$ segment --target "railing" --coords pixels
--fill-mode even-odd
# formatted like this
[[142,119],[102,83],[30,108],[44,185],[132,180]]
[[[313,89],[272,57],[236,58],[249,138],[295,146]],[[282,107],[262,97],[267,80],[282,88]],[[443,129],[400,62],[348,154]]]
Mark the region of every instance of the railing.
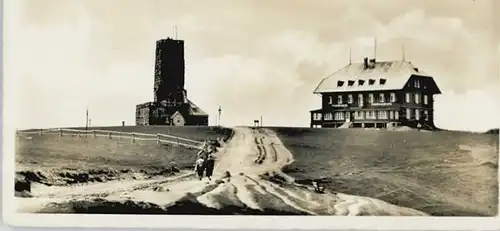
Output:
[[105,137],[109,139],[131,139],[132,144],[133,143],[138,140],[143,141],[155,141],[159,144],[169,144],[178,146],[182,146],[190,148],[198,149],[202,149],[203,142],[186,138],[164,134],[159,133],[157,134],[140,133],[128,132],[123,132],[107,130],[91,130],[69,129],[64,129],[43,129],[28,131],[17,131],[17,135],[57,135],[60,137],[71,135],[72,136],[82,137],[86,137],[90,136],[94,138],[99,137]]

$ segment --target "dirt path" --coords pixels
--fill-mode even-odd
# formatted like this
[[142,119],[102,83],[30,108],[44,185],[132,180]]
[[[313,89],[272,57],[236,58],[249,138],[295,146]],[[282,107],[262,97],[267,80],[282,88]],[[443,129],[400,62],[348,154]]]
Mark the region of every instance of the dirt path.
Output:
[[[203,213],[212,214],[216,211],[223,211],[230,214],[300,214],[323,215],[427,215],[422,212],[389,204],[382,201],[370,198],[327,192],[323,194],[316,193],[311,187],[295,184],[293,178],[281,172],[282,167],[294,160],[293,156],[283,145],[275,133],[266,129],[253,129],[241,127],[237,127],[233,137],[216,155],[216,163],[212,182],[207,179],[199,180],[189,171],[179,176],[149,180],[117,181],[73,187],[44,187],[39,190],[35,187],[33,191],[33,198],[18,198],[20,211],[29,212],[74,212],[78,209],[108,206],[122,209],[114,212],[124,212],[128,206],[136,212],[139,203],[141,209],[155,209],[153,211],[161,213]],[[223,176],[226,171],[231,173],[230,181]]]

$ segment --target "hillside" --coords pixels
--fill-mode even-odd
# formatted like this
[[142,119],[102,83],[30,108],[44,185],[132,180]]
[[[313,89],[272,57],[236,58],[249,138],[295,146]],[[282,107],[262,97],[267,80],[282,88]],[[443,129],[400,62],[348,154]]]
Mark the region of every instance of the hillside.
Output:
[[[197,150],[165,144],[158,145],[155,141],[146,141],[138,140],[132,144],[131,139],[122,139],[116,138],[109,140],[104,137],[91,138],[90,134],[87,138],[67,135],[60,137],[56,134],[47,134],[42,136],[32,134],[29,139],[24,136],[17,138],[16,147],[16,176],[21,180],[49,185],[61,185],[91,182],[99,182],[124,178],[140,178],[158,175],[173,174],[170,167],[172,160],[180,169],[187,168],[191,169],[195,161]],[[163,133],[200,141],[219,138],[228,139],[232,133],[231,129],[208,127],[176,127],[157,126],[153,127],[124,127],[122,131],[144,133]],[[120,130],[116,127],[107,127],[98,129],[113,130]]]
[[329,190],[345,193],[376,198],[398,205],[420,210],[433,215],[474,216],[492,216],[497,214],[498,194],[497,174],[498,170],[498,135],[455,132],[420,132],[416,131],[400,132],[345,129],[271,128],[275,131],[288,149],[293,153],[295,161],[283,170],[296,178],[298,182],[309,184],[312,179],[323,178]]

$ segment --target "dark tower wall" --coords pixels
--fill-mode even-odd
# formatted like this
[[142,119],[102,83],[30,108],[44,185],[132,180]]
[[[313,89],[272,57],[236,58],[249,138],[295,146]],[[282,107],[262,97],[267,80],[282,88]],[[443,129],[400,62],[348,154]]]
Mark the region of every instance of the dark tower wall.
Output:
[[169,102],[185,102],[185,92],[184,88],[185,74],[184,47],[184,41],[168,38],[166,39],[158,40],[156,43],[155,77],[154,90],[155,101],[160,102],[165,100]]

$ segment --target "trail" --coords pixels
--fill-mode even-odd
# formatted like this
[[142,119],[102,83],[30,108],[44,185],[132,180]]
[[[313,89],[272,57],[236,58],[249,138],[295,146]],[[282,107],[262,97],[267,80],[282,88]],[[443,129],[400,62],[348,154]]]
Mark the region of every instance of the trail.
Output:
[[[227,143],[225,143],[216,155],[216,163],[212,180],[204,179],[200,182],[191,171],[172,177],[159,177],[155,179],[141,180],[114,181],[69,187],[32,186],[32,198],[15,198],[20,212],[56,212],[127,213],[206,214],[292,214],[325,215],[428,215],[419,211],[394,205],[372,198],[335,193],[328,190],[321,194],[314,192],[313,188],[295,183],[293,178],[281,172],[282,168],[293,161],[293,156],[284,146],[273,131],[265,129],[253,129],[236,126],[233,138]],[[231,178],[224,178],[226,170],[231,174]]]

